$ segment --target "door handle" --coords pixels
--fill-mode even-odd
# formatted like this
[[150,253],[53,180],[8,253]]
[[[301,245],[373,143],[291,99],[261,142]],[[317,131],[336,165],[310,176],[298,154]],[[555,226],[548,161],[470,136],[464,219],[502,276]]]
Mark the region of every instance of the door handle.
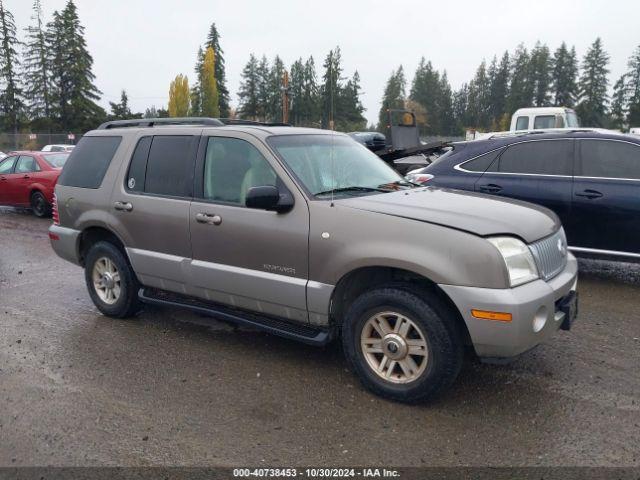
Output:
[[218,215],[209,214],[200,212],[195,215],[195,218],[198,223],[217,225],[221,225],[222,221],[221,217]]
[[487,193],[497,193],[501,191],[502,187],[498,185],[494,184],[486,184],[488,185],[483,185],[479,186],[479,190],[482,192]]
[[30,175],[26,174],[22,176],[24,177],[22,178],[26,179],[30,178]]
[[575,193],[575,195],[579,197],[583,197],[589,199],[593,199],[603,197],[602,193],[598,191],[589,189],[583,190],[585,191]]
[[129,212],[133,210],[133,206],[131,203],[127,202],[116,201],[114,204],[114,208],[117,210],[121,211],[125,211]]
[[0,177],[0,181],[6,181],[7,180],[6,177]]

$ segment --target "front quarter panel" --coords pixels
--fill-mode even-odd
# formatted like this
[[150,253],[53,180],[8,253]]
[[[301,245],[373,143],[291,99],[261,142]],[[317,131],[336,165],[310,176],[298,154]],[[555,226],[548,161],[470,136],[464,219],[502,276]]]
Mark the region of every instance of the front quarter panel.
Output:
[[504,263],[497,250],[482,237],[439,225],[341,206],[338,199],[332,207],[329,201],[310,201],[310,280],[335,285],[346,274],[359,268],[376,266],[391,267],[407,270],[423,276],[436,283],[493,288],[507,288],[507,281]]

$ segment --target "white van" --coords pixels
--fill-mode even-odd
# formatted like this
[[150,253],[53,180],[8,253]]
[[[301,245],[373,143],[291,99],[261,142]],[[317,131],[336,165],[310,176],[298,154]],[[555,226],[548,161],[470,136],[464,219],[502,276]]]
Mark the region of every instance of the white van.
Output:
[[532,107],[518,109],[512,116],[510,131],[530,130],[560,128],[580,128],[579,120],[574,110],[563,107]]

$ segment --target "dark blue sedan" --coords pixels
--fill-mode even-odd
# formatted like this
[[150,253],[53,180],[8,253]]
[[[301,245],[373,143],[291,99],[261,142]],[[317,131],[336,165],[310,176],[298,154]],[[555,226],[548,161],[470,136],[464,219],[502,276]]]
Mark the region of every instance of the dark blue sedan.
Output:
[[640,138],[603,131],[575,130],[507,135],[469,142],[453,143],[451,150],[423,169],[412,172],[406,176],[409,180],[429,185],[474,191],[520,199],[548,207],[559,216],[564,226],[570,247],[576,253],[589,256],[640,261]]

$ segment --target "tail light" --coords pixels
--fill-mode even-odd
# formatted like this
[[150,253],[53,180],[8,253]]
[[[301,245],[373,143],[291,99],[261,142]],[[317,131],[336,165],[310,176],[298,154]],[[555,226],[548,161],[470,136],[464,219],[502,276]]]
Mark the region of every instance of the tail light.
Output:
[[60,224],[59,217],[58,204],[56,194],[55,196],[55,192],[53,196],[52,215],[53,223],[54,225],[58,225]]
[[415,173],[413,174],[408,174],[406,177],[407,180],[413,183],[422,184],[429,182],[432,178],[433,180],[434,176],[430,174],[422,173]]

